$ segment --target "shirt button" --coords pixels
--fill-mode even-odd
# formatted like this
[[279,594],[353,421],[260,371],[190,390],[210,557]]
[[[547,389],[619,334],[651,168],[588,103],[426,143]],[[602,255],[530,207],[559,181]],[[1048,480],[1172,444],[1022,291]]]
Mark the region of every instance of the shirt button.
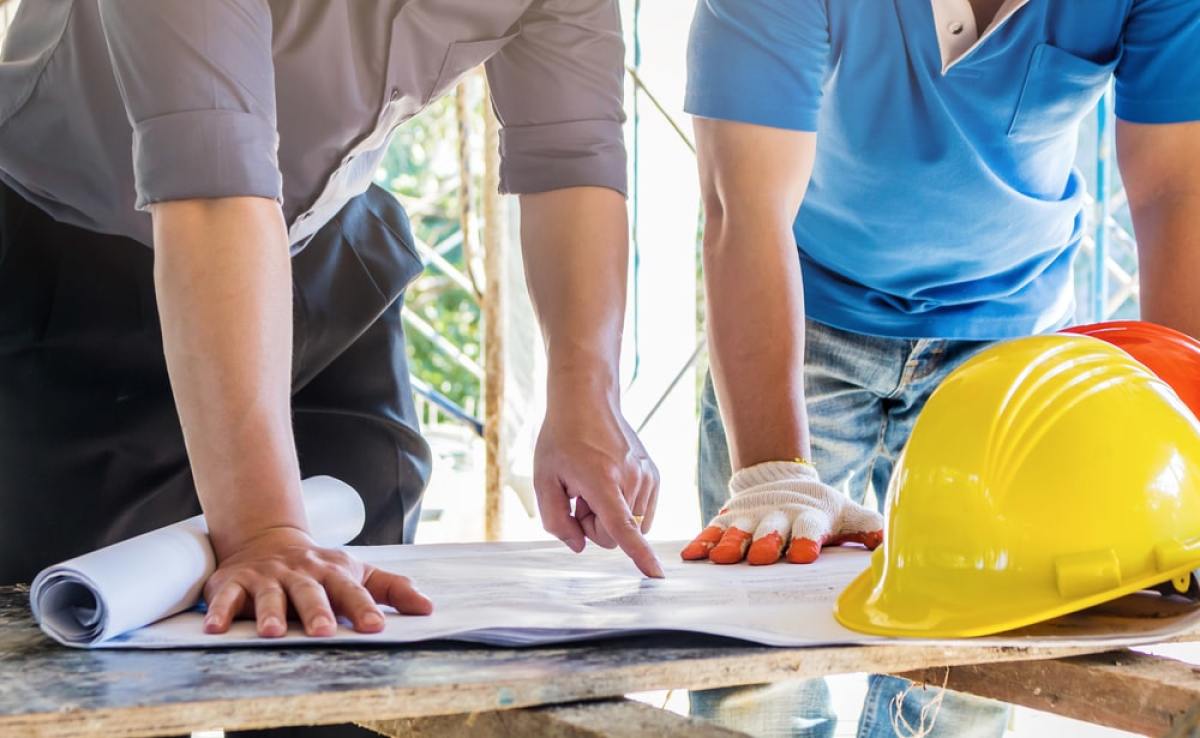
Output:
[[393,102],[399,100],[400,96],[400,91],[398,87],[392,87],[390,94],[390,98]]
[[306,221],[312,217],[313,213],[311,210],[300,215],[299,220],[300,222]]
[[952,35],[957,35],[961,34],[964,30],[964,24],[960,22],[953,22],[948,25],[948,29]]

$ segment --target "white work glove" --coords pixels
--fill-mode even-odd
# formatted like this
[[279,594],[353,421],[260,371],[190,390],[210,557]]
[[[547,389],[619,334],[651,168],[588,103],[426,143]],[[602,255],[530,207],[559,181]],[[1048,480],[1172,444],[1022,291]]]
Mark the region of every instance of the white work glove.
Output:
[[717,564],[733,564],[746,558],[751,565],[773,564],[780,559],[786,547],[788,562],[811,563],[818,558],[822,547],[855,542],[874,550],[883,540],[883,519],[881,515],[854,502],[834,488],[822,483],[814,467],[805,463],[775,461],[758,464],[735,473],[729,484],[732,499],[698,536],[681,553],[685,560],[709,559]]

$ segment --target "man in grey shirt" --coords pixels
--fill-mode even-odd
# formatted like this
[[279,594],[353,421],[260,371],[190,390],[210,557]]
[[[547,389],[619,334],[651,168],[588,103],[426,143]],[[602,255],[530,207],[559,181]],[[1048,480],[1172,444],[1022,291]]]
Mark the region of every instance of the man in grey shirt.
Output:
[[622,97],[623,46],[615,0],[423,0],[294,2],[286,0],[38,0],[22,4],[6,39],[0,71],[0,415],[0,583],[27,579],[44,565],[204,510],[220,565],[206,588],[208,630],[221,633],[238,613],[254,614],[261,636],[282,635],[289,603],[313,636],[333,632],[336,612],[365,632],[383,628],[379,602],[416,615],[432,605],[405,580],[313,544],[300,502],[300,476],[331,474],[358,488],[369,510],[361,544],[410,541],[431,459],[413,413],[399,312],[404,288],[420,269],[406,218],[397,200],[370,183],[393,131],[485,61],[501,124],[502,190],[520,195],[523,247],[530,289],[549,348],[548,409],[534,463],[544,526],[577,551],[591,540],[624,549],[648,576],[662,573],[638,526],[649,527],[658,487],[657,471],[619,411],[617,373],[627,259]]

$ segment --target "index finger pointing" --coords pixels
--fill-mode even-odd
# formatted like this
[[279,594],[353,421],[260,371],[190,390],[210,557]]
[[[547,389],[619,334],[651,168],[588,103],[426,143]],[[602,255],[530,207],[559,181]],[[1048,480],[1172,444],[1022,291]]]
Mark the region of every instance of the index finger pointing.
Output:
[[604,527],[624,553],[630,557],[637,566],[645,575],[655,578],[663,578],[664,574],[661,565],[649,543],[644,538],[623,496],[618,493],[589,498],[589,505]]

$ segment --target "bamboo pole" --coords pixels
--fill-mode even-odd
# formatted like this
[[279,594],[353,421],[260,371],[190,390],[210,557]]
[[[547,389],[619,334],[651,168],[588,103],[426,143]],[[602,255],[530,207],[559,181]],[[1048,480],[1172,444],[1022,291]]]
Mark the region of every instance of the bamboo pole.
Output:
[[469,279],[471,291],[477,299],[482,299],[482,290],[476,277],[477,251],[475,244],[474,223],[474,178],[471,162],[471,124],[467,101],[469,94],[468,83],[466,79],[457,85],[454,95],[454,105],[458,140],[460,227],[462,237],[461,247],[463,254],[464,271]]
[[499,125],[492,110],[489,91],[485,92],[484,111],[484,143],[485,159],[482,200],[484,268],[484,293],[482,308],[484,328],[484,365],[486,372],[484,383],[485,431],[485,539],[491,541],[498,540],[502,534],[503,504],[503,484],[502,471],[504,460],[503,418],[505,373],[504,358],[504,312],[505,216],[504,203],[499,193]]

